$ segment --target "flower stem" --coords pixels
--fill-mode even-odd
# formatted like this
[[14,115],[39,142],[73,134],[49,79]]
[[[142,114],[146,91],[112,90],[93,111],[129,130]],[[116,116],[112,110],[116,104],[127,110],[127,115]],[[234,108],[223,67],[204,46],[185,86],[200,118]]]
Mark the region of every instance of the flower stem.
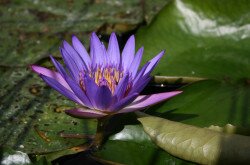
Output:
[[105,129],[109,121],[110,117],[103,117],[98,119],[97,128],[94,140],[91,145],[91,148],[95,150],[96,150],[100,149],[104,141],[106,134]]

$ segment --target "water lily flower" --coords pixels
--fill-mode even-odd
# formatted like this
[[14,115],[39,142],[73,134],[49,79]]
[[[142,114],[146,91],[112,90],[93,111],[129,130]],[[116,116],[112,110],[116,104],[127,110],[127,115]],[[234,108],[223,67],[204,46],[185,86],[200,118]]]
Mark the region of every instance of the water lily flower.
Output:
[[90,56],[85,48],[76,36],[72,36],[72,46],[64,40],[60,49],[60,50],[65,66],[64,68],[56,59],[51,56],[50,57],[57,71],[50,70],[41,66],[31,65],[32,70],[37,73],[47,84],[66,97],[80,105],[79,108],[72,109],[64,111],[69,115],[80,118],[99,118],[114,114],[131,112],[140,110],[165,100],[182,92],[181,91],[177,91],[161,93],[149,95],[139,95],[143,88],[147,85],[151,78],[150,74],[157,64],[165,52],[162,51],[138,70],[143,53],[143,47],[141,48],[135,53],[135,37],[132,35],[128,40],[122,52],[120,52],[119,47],[115,33],[112,33],[109,40],[108,48],[106,49],[103,43],[99,39],[95,33],[92,33],[90,41]]

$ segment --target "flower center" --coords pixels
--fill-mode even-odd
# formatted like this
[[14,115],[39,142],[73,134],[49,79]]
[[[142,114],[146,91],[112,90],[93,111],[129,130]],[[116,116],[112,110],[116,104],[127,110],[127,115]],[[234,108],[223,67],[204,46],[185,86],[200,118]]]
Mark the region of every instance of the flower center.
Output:
[[[102,86],[103,85],[107,86],[110,90],[113,95],[114,93],[116,88],[122,78],[123,78],[124,74],[122,70],[119,70],[117,67],[107,66],[103,68],[99,67],[95,68],[97,69],[92,69],[91,71],[86,73],[86,71],[80,73],[80,84],[81,88],[85,91],[85,87],[83,79],[84,75],[86,74],[93,79],[98,86]],[[129,89],[129,85],[128,85],[127,89],[128,90]]]

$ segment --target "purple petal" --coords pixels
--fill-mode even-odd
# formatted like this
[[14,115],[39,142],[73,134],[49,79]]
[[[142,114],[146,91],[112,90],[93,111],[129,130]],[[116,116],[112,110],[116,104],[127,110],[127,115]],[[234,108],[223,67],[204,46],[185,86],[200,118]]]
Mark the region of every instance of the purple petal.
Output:
[[96,94],[96,104],[98,109],[103,110],[107,110],[110,105],[112,101],[112,94],[108,87],[103,85],[104,86],[100,86],[97,91]]
[[69,77],[64,69],[60,63],[51,56],[51,59],[56,68],[63,77],[70,87],[77,97],[82,101],[84,106],[86,106],[90,108],[94,107],[93,106],[87,97],[84,92],[76,82],[74,81]]
[[108,50],[107,50],[109,57],[109,62],[112,64],[117,64],[119,67],[120,61],[120,52],[118,43],[115,33],[113,32],[110,37],[109,41]]
[[123,77],[119,83],[115,90],[114,95],[117,96],[118,99],[121,99],[125,92],[127,88],[129,80],[129,75],[127,75]]
[[100,111],[93,110],[91,109],[92,110],[88,109],[78,108],[79,109],[75,109],[65,110],[65,113],[71,116],[79,118],[98,118],[106,116],[107,114],[104,113]]
[[129,70],[131,64],[134,58],[135,50],[135,39],[133,34],[128,40],[122,52],[122,65],[125,72],[128,70]]
[[65,77],[69,77],[68,76],[65,70],[61,64],[52,56],[50,56],[52,62],[57,70],[65,80]]
[[84,78],[84,82],[86,93],[86,94],[94,108],[98,109],[97,106],[98,102],[97,104],[97,97],[96,95],[99,87],[98,86],[94,81],[94,80],[87,75]]
[[105,61],[104,55],[102,43],[100,41],[97,35],[93,32],[91,36],[90,47],[90,54],[92,62],[92,67],[94,67],[94,69],[97,65],[98,66],[103,63],[104,59]]
[[80,99],[79,101],[79,98],[73,93],[67,89],[54,79],[43,75],[40,75],[41,78],[50,86],[60,93],[65,96],[69,99],[79,104],[80,104],[84,105]]
[[120,100],[109,109],[110,112],[118,111],[122,109],[126,106],[128,105],[133,101],[134,101],[139,94],[138,93],[135,93],[131,94],[132,95],[126,97],[121,100]]
[[164,55],[165,51],[161,51],[159,54],[149,61],[150,63],[147,68],[144,74],[145,75],[146,74],[150,74],[152,70],[153,70],[158,63],[162,56]]
[[89,108],[93,108],[93,105],[90,100],[85,93],[76,82],[71,79],[72,78],[66,77],[66,79],[65,79],[68,83],[70,86],[72,90],[79,99],[85,104],[82,105],[89,107]]
[[146,86],[150,81],[152,77],[145,77],[147,78],[143,78],[139,80],[136,84],[132,86],[132,88],[129,94],[136,93],[140,93]]
[[89,57],[88,53],[85,48],[76,36],[73,35],[72,38],[72,43],[74,48],[78,53],[87,66],[90,67],[91,62],[90,55]]
[[64,62],[65,63],[68,70],[70,74],[73,78],[74,79],[77,81],[79,81],[79,75],[78,75],[80,71],[75,62],[73,58],[72,60],[72,57],[62,48],[60,48],[60,49]]
[[168,92],[155,94],[149,95],[139,96],[138,99],[134,100],[131,104],[120,111],[117,113],[124,113],[131,112],[143,109],[149,106],[151,106],[158,103],[166,100],[172,97],[181,93],[183,91],[175,91],[171,92]]
[[84,70],[82,69],[86,70],[87,68],[87,66],[83,60],[80,56],[72,46],[65,41],[63,41],[63,45],[64,49],[71,57],[72,60],[73,58],[75,65],[76,63],[76,65],[79,71],[80,70]]
[[142,78],[140,77],[144,77],[143,76],[145,72],[145,71],[150,63],[148,61],[140,70],[137,74],[133,81],[134,85],[135,83],[136,85],[137,81],[138,81]]
[[102,61],[103,59],[102,64],[107,64],[105,63],[110,61],[109,60],[108,54],[106,48],[104,44],[102,44],[103,57]]
[[50,70],[46,68],[34,65],[32,65],[30,66],[33,71],[39,74],[55,79],[57,81],[67,89],[70,91],[71,91],[71,89],[67,83],[61,75],[62,74],[60,74],[57,72]]
[[142,48],[144,47],[140,48],[137,52],[133,61],[131,65],[130,70],[132,74],[132,78],[134,78],[138,70],[142,57],[144,48]]

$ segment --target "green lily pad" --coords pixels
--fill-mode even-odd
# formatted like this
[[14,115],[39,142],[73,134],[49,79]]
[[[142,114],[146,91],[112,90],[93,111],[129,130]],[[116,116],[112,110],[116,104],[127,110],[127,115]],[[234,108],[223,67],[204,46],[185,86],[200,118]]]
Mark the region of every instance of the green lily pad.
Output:
[[235,125],[235,126],[250,127],[250,115],[249,110],[250,96],[250,85],[242,83],[232,84],[227,83],[214,80],[206,80],[197,82],[182,88],[183,93],[171,99],[165,103],[154,106],[144,112],[159,116],[164,117],[171,120],[184,122],[185,123],[203,127],[207,127],[213,125],[223,126],[229,123]]
[[102,150],[101,150],[94,154],[97,158],[123,164],[129,164],[133,165],[134,164],[138,165],[153,164],[161,165],[162,164],[175,164],[179,165],[184,164],[193,164],[188,162],[187,162],[172,156],[158,147],[151,141],[149,137],[143,130],[141,126],[137,125],[127,125],[122,131],[110,137],[110,140],[103,146]]
[[145,55],[143,59],[145,61],[150,59],[162,49],[166,49],[166,56],[161,60],[154,73],[166,76],[189,76],[221,79],[228,78],[237,79],[250,77],[250,50],[249,46],[250,42],[250,22],[249,11],[250,3],[247,1],[224,0],[220,1],[212,0],[204,2],[197,0],[189,0],[185,1],[177,0],[173,0],[164,7],[161,11],[154,19],[150,25],[139,30],[136,36],[137,40],[137,45],[139,48],[142,44],[145,48]]
[[118,33],[125,32],[135,29],[139,24],[143,22],[144,15],[150,18],[158,12],[162,8],[164,3],[163,0],[158,1],[162,3],[155,3],[152,5],[148,0],[146,4],[140,3],[140,0],[118,1],[111,0],[107,1],[63,1],[57,0],[53,1],[45,0],[43,1],[6,1],[0,2],[0,3],[4,4],[0,6],[1,32],[0,40],[5,42],[1,42],[0,49],[1,66],[9,66],[13,67],[20,66],[26,66],[32,63],[35,63],[50,54],[57,55],[59,54],[58,48],[62,40],[66,38],[69,42],[71,34],[76,34],[80,39],[84,41],[87,47],[90,32],[95,31],[104,34],[109,34],[113,31]]
[[250,13],[249,9],[250,3],[246,1],[241,1],[225,0],[219,1],[213,0],[204,2],[196,0],[189,0],[185,1],[177,0],[173,0],[165,6],[159,14],[154,19],[149,26],[141,28],[136,35],[138,48],[142,45],[145,47],[145,55],[143,59],[145,61],[149,60],[162,49],[166,49],[166,53],[153,73],[164,76],[175,76],[184,77],[188,76],[195,77],[201,77],[213,79],[217,79],[219,81],[211,80],[197,82],[180,89],[184,92],[166,102],[146,110],[145,112],[154,115],[172,120],[202,127],[207,127],[211,125],[223,126],[229,123],[238,126],[250,128],[249,91],[250,63],[250,50],[249,46],[250,42],[250,20],[248,16]]
[[28,70],[19,68],[21,69],[15,69],[1,70],[1,74],[5,79],[1,79],[0,102],[1,102],[0,133],[1,134],[0,145],[12,148],[13,149],[22,151],[29,154],[32,153],[41,154],[70,148],[85,143],[87,139],[64,138],[59,135],[62,134],[94,134],[96,127],[96,120],[82,120],[73,118],[65,114],[63,110],[71,108],[76,106],[73,102],[69,101],[55,91],[45,85],[37,75],[35,75]]

